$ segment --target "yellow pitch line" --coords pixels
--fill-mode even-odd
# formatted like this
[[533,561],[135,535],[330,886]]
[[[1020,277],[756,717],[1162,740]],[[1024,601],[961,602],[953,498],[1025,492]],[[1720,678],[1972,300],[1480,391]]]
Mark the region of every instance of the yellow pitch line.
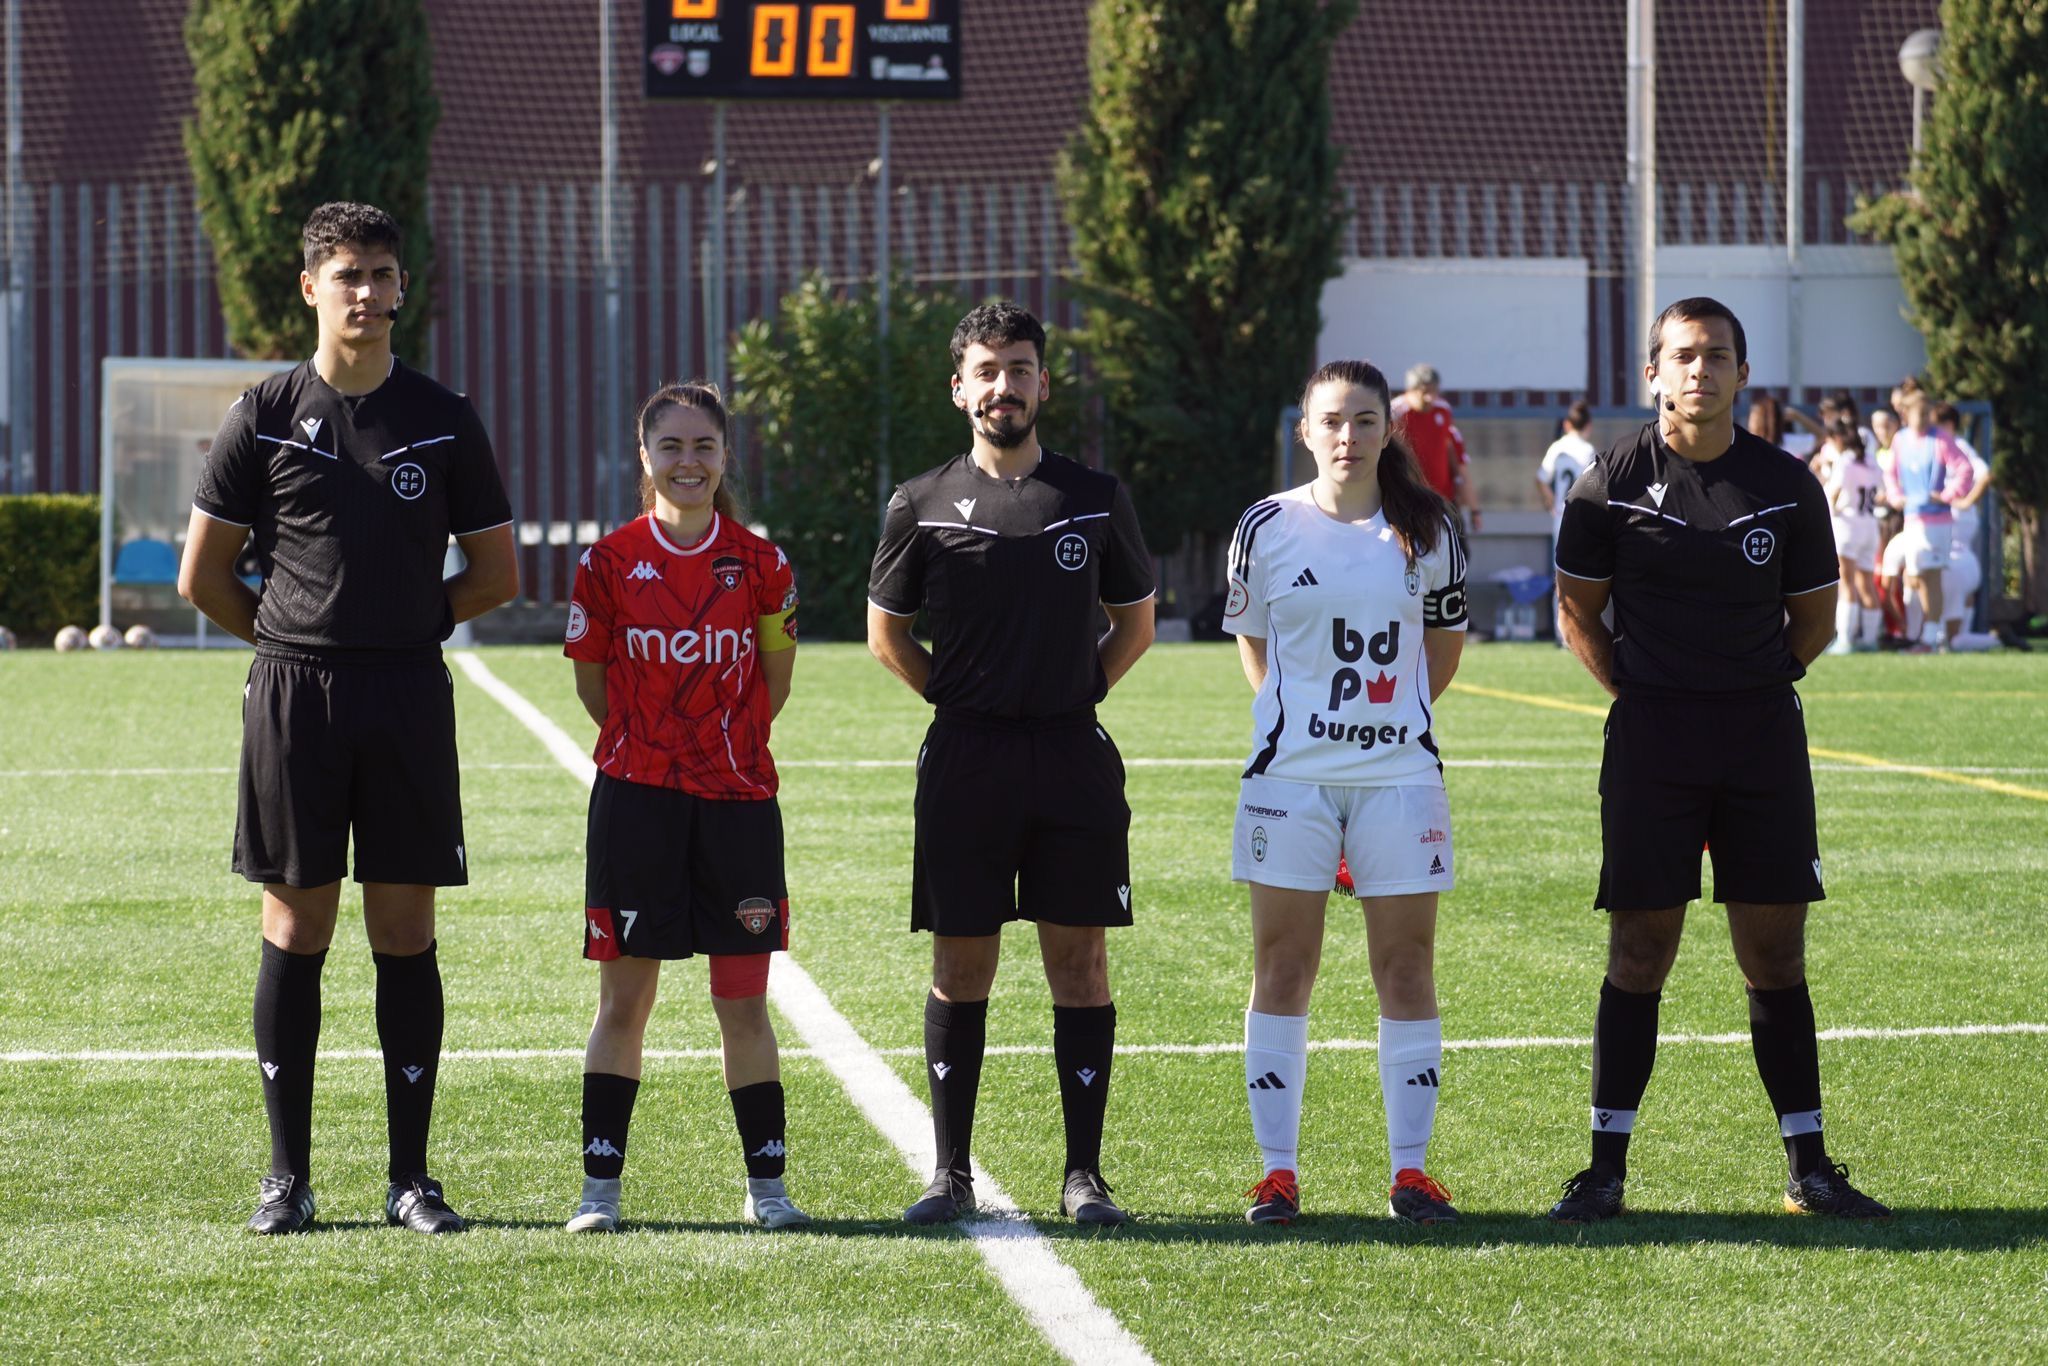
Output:
[[[1835,761],[1914,775],[2003,795],[2048,803],[2048,791],[1923,765],[1904,764],[1865,754],[1809,745],[1810,755]],[[1519,693],[1455,681],[1448,684],[1451,690],[1575,714],[1606,717],[1606,708],[1539,695]]]

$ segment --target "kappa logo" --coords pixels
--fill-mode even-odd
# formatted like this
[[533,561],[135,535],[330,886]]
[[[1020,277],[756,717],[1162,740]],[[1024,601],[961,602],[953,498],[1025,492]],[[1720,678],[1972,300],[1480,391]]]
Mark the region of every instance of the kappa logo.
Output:
[[959,512],[963,521],[971,519],[974,508],[977,500],[973,498],[962,498],[953,504]]
[[1131,894],[1131,887],[1128,883],[1117,887],[1117,895],[1124,909],[1128,910],[1130,906]]
[[1301,573],[1296,577],[1291,586],[1296,588],[1300,588],[1320,585],[1311,568],[1305,567]]
[[1430,875],[1441,875],[1446,871],[1440,856],[1433,856],[1429,870]]
[[317,442],[317,437],[324,420],[319,418],[301,419],[300,425],[310,443]]
[[760,935],[775,921],[776,908],[774,903],[764,898],[747,898],[739,903],[735,913],[740,924],[751,934]]
[[1085,1087],[1090,1087],[1098,1074],[1095,1070],[1087,1068],[1077,1069],[1075,1074]]
[[579,557],[578,563],[583,568],[588,570],[591,566],[591,549],[585,549]]
[[593,916],[587,920],[589,936],[594,940],[603,940],[609,938],[608,934],[598,923]]
[[952,1069],[952,1065],[945,1062],[936,1062],[932,1064],[932,1069],[937,1077],[942,1081],[946,1079]]
[[1648,486],[1647,490],[1656,506],[1661,509],[1668,487],[1668,483],[1653,483]]
[[1775,549],[1775,535],[1769,528],[1757,527],[1746,533],[1742,541],[1742,550],[1745,557],[1753,564],[1761,566],[1769,561]]
[[583,1151],[585,1155],[604,1157],[623,1157],[622,1150],[613,1145],[608,1138],[600,1136],[593,1138],[591,1142]]
[[747,1155],[751,1157],[764,1157],[779,1158],[786,1157],[787,1151],[784,1141],[780,1139],[771,1139],[760,1148]]
[[278,1065],[273,1062],[267,1061],[262,1061],[261,1067],[267,1079],[275,1079],[280,1069]]
[[625,575],[629,579],[642,582],[663,579],[660,573],[651,563],[644,561],[639,561],[631,571]]
[[401,1068],[401,1072],[411,1084],[416,1084],[424,1072],[424,1068],[416,1065],[410,1065]]

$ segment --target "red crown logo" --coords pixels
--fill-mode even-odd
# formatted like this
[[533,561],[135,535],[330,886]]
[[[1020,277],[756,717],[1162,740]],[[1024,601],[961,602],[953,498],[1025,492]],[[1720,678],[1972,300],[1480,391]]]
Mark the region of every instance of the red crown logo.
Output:
[[1374,704],[1385,704],[1393,700],[1397,680],[1382,670],[1378,677],[1365,683],[1368,702]]

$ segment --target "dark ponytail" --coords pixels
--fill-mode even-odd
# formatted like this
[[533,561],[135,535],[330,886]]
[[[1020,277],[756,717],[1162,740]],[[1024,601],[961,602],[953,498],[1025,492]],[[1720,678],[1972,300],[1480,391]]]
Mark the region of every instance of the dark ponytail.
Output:
[[[1377,475],[1384,518],[1399,538],[1411,562],[1433,552],[1455,513],[1451,504],[1425,482],[1416,459],[1402,438],[1391,437],[1377,461]],[[1385,375],[1373,364],[1358,360],[1337,360],[1322,365],[1307,380],[1300,401],[1305,423],[1312,394],[1319,385],[1331,382],[1353,384],[1376,392],[1391,429],[1391,390]]]
[[[665,383],[644,401],[635,420],[639,444],[644,451],[652,427],[666,408],[677,406],[695,409],[708,415],[716,426],[721,443],[725,448],[722,472],[713,496],[713,509],[728,521],[744,522],[745,507],[741,497],[737,463],[728,442],[728,420],[723,398],[717,386],[708,380]],[[640,511],[644,514],[652,510],[655,496],[653,484],[643,466],[639,477],[638,492]]]

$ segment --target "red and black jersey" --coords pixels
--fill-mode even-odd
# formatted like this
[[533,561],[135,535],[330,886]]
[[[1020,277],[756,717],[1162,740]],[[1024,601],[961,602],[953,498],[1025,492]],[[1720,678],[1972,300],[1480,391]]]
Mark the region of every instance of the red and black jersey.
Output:
[[770,716],[767,688],[759,667],[759,654],[794,647],[796,596],[792,567],[777,546],[715,513],[708,535],[688,548],[675,545],[651,515],[638,518],[589,547],[578,564],[565,639],[565,654],[573,659],[606,663],[607,715],[593,757],[599,770],[619,780],[678,789],[713,800],[763,800],[775,795],[778,780],[768,748]]

